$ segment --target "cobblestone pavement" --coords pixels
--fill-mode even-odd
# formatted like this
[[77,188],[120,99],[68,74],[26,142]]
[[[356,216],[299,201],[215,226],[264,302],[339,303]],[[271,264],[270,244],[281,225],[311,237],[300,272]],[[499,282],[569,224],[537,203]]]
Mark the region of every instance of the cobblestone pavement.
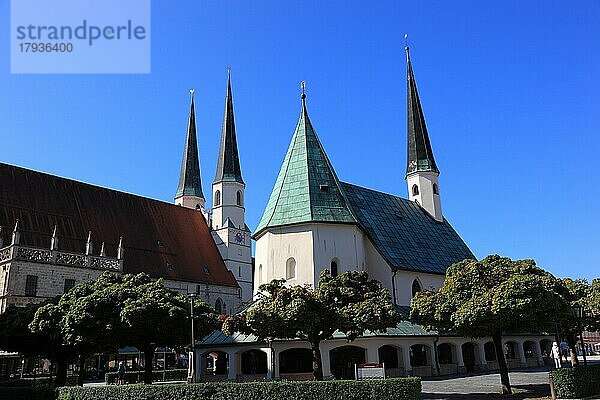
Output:
[[[460,399],[471,400],[510,399],[514,400],[537,399],[550,399],[550,393],[548,378],[548,369],[539,368],[510,372],[510,379],[514,394],[513,396],[501,396],[500,391],[500,377],[498,372],[457,377],[437,378],[425,378],[422,382],[423,400],[456,400]],[[593,356],[588,358],[588,362],[595,363],[600,362],[600,356]]]

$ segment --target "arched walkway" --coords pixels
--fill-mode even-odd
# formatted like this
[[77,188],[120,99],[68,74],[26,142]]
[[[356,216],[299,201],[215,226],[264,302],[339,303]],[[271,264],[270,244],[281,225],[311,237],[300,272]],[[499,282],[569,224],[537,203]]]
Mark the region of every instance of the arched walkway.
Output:
[[310,349],[302,348],[290,348],[279,353],[279,371],[281,379],[296,380],[310,380],[313,378],[312,367],[312,352]]
[[259,380],[265,379],[268,370],[267,359],[267,354],[260,350],[251,349],[253,350],[244,351],[240,355],[240,368],[241,376],[238,376],[238,380],[244,381]]
[[333,348],[329,353],[331,373],[334,379],[354,379],[354,372],[355,364],[361,364],[365,363],[366,356],[365,353],[365,349],[357,346],[349,345]]
[[397,377],[405,375],[404,364],[402,354],[402,349],[398,347],[390,345],[384,345],[378,348],[378,362],[385,365],[386,375],[388,377]]
[[201,358],[200,377],[201,381],[223,381],[227,380],[229,363],[228,357],[227,353],[219,351],[212,351],[201,354]]
[[461,348],[463,361],[466,373],[469,373],[481,369],[481,363],[477,360],[481,360],[478,346],[474,343],[469,342],[462,344]]
[[487,365],[488,370],[495,370],[499,368],[494,344],[492,341],[491,341],[484,343],[484,354]]
[[416,344],[411,346],[409,350],[410,360],[410,364],[412,368],[413,375],[418,376],[432,376],[432,364],[431,349],[429,346],[422,344]]
[[541,358],[537,344],[533,341],[528,340],[523,343],[523,350],[527,366],[528,367],[538,367],[538,360]]
[[520,368],[520,358],[519,347],[518,343],[513,341],[509,341],[504,344],[504,352],[506,360],[507,366],[509,369]]
[[442,343],[437,346],[437,352],[438,360],[440,371],[440,375],[456,374],[457,370],[456,345],[449,343]]
[[552,341],[548,339],[544,339],[540,341],[540,349],[543,360],[544,365],[553,365],[553,361],[550,357],[552,346]]

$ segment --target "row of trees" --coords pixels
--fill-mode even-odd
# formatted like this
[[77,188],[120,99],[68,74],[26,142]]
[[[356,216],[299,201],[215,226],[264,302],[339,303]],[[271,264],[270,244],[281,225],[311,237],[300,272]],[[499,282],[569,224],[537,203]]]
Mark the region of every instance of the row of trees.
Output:
[[492,337],[499,366],[503,393],[512,393],[501,337],[506,334],[533,333],[556,333],[568,339],[572,363],[578,363],[575,351],[575,336],[578,331],[578,322],[572,311],[572,305],[579,304],[585,310],[583,324],[589,330],[600,330],[600,280],[595,280],[591,285],[582,280],[558,279],[537,266],[533,260],[514,260],[493,255],[481,260],[464,260],[448,268],[443,286],[438,290],[426,290],[417,294],[412,301],[410,321],[442,333],[450,333],[472,338]]
[[[145,274],[121,275],[106,272],[97,279],[83,282],[59,297],[38,305],[30,305],[24,308],[10,307],[0,318],[0,349],[15,351],[27,356],[42,355],[57,365],[56,386],[65,385],[67,364],[79,360],[81,372],[85,358],[98,353],[117,350],[122,347],[133,346],[144,352],[145,361],[144,382],[152,383],[152,362],[156,346],[167,346],[180,349],[190,343],[189,328],[189,302],[187,298],[165,287],[162,280],[154,280]],[[196,300],[194,309],[196,324],[196,337],[200,338],[218,327],[219,319],[212,308],[200,300]],[[79,383],[83,384],[83,373],[79,373]]]
[[[472,338],[491,337],[495,346],[503,393],[512,393],[501,337],[506,334],[541,333],[559,333],[569,341],[571,349],[575,348],[575,336],[578,324],[571,311],[571,306],[576,303],[582,305],[586,311],[583,323],[588,329],[600,329],[600,279],[590,285],[583,280],[558,279],[537,266],[533,260],[513,260],[494,255],[481,260],[464,260],[448,268],[443,286],[438,290],[425,290],[416,295],[412,302],[410,320],[431,330]],[[313,374],[315,380],[323,380],[323,375],[319,342],[332,337],[335,331],[345,334],[349,342],[367,330],[377,332],[395,326],[402,319],[391,302],[389,293],[378,281],[370,280],[366,272],[346,272],[334,278],[325,269],[315,290],[305,286],[285,286],[285,280],[275,280],[258,288],[265,295],[244,313],[229,317],[223,324],[223,333],[230,334],[236,331],[255,335],[264,340],[297,338],[310,342],[313,353]],[[577,357],[573,350],[572,358],[576,363]]]

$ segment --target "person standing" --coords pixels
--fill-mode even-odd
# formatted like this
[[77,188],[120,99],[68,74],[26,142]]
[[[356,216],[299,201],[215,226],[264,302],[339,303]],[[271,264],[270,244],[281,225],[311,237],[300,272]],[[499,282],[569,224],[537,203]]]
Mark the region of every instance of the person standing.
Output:
[[125,376],[126,368],[123,362],[121,361],[118,366],[117,372],[118,378],[117,384],[119,385],[123,385],[125,382]]
[[561,368],[561,351],[557,343],[558,342],[553,342],[552,348],[551,350],[551,354],[550,354],[554,361],[555,368]]
[[561,354],[564,358],[565,365],[567,363],[569,354],[569,346],[567,342],[563,339],[560,344],[560,350]]

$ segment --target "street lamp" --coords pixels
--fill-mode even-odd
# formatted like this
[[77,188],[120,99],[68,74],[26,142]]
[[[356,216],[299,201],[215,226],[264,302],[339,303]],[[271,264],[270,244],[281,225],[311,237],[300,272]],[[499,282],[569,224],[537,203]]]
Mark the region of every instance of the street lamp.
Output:
[[194,320],[195,317],[194,312],[194,301],[197,296],[197,293],[189,293],[188,296],[190,300],[190,309],[191,331],[191,343],[188,361],[189,365],[188,366],[188,383],[194,383],[195,379],[195,368],[196,370],[195,361],[195,343]]
[[581,321],[583,317],[584,313],[583,307],[579,304],[575,303],[571,306],[571,310],[573,315],[577,321],[579,334],[583,357],[584,363],[584,365],[587,365],[587,361],[585,351],[585,344],[583,339]]

